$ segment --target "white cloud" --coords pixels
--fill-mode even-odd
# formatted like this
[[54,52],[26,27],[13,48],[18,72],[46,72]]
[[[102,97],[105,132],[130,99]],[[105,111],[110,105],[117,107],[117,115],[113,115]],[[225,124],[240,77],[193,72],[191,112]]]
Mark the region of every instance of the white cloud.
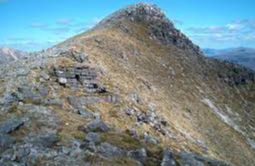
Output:
[[239,30],[245,27],[241,24],[233,23],[229,23],[231,24],[227,24],[226,27],[230,30]]
[[192,27],[187,29],[187,34],[198,44],[203,46],[205,42],[215,44],[215,43],[220,44],[221,42],[234,44],[239,45],[246,44],[250,42],[255,42],[255,20],[250,19],[252,20],[239,20],[231,22],[225,25],[221,25],[204,27]]
[[72,23],[73,22],[75,21],[72,19],[66,18],[62,18],[64,19],[60,19],[56,21],[57,24],[62,25],[68,25]]
[[43,29],[48,27],[48,25],[44,23],[39,22],[35,22],[31,24],[30,27],[32,28]]

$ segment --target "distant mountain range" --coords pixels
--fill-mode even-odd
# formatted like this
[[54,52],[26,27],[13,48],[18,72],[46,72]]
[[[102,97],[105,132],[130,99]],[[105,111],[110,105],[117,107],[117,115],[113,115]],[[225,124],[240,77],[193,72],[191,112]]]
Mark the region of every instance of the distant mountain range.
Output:
[[203,50],[206,55],[217,59],[226,60],[235,63],[239,64],[252,69],[255,70],[255,49],[251,48],[239,47],[238,48],[220,49],[219,50],[215,49],[205,49]]
[[28,53],[18,50],[11,48],[3,47],[1,48],[0,49],[0,64],[8,62],[17,60],[28,55]]

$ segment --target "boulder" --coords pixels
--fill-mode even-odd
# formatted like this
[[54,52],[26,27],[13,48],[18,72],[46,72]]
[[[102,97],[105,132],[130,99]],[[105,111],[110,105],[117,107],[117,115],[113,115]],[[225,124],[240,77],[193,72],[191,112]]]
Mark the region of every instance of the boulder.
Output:
[[86,127],[85,131],[90,132],[88,131],[99,132],[106,132],[110,130],[110,129],[107,124],[106,125],[103,121],[99,120],[95,120],[91,122],[90,122]]
[[28,75],[30,73],[30,69],[28,68],[25,68],[17,70],[17,76],[23,76],[23,77]]
[[138,93],[134,92],[130,94],[131,100],[136,103],[140,103],[140,101],[141,101]]
[[136,111],[137,110],[129,108],[124,110],[127,115],[130,116],[135,115]]
[[103,143],[98,147],[97,151],[99,154],[107,158],[120,157],[125,155],[125,151],[119,148],[108,143]]
[[64,51],[60,53],[61,56],[65,56],[66,57],[71,58],[76,61],[80,63],[82,63],[86,60],[88,60],[87,55],[84,53],[76,51],[72,49],[66,51]]
[[94,116],[95,115],[91,112],[85,109],[81,108],[80,107],[77,111],[77,113],[81,116],[85,118],[93,118]]
[[60,100],[62,99],[56,98],[49,98],[43,101],[44,106],[45,105],[50,106],[48,105],[62,106],[63,105],[63,101]]
[[63,77],[59,77],[61,78],[58,78],[58,82],[62,85],[66,85],[67,83],[67,79]]
[[156,138],[150,135],[147,134],[147,132],[144,136],[144,139],[146,143],[153,144],[158,144],[159,142]]
[[146,161],[147,157],[147,153],[145,148],[140,148],[142,149],[133,150],[128,152],[127,155],[132,158],[142,163],[144,163]]
[[173,156],[172,152],[171,151],[167,149],[168,150],[165,150],[163,154],[163,158],[161,164],[161,166],[176,166],[177,165]]
[[87,97],[83,96],[79,97],[75,96],[69,96],[67,99],[69,103],[69,104],[73,106],[73,108],[80,109],[84,106],[88,104],[92,104],[94,103],[101,102],[104,100],[99,97],[95,96],[85,96]]
[[182,152],[184,153],[180,153],[179,155],[181,159],[180,163],[185,164],[192,166],[198,166],[203,165],[208,166],[206,165],[215,166],[229,166],[231,165],[222,161],[211,159],[209,159],[209,158],[194,154],[190,153],[188,153]]
[[34,136],[28,136],[26,142],[33,144],[33,146],[48,148],[50,148],[56,144],[59,140],[59,138],[57,134],[53,133],[44,133],[46,134],[42,134]]
[[48,94],[48,88],[45,86],[41,85],[38,87],[32,87],[28,85],[23,85],[17,88],[17,90],[12,95],[16,97],[18,101],[26,101],[41,102]]
[[0,124],[0,133],[6,133],[4,134],[10,133],[16,130],[22,126],[24,125],[24,120],[16,118],[7,120],[4,122]]
[[50,78],[50,76],[45,72],[41,72],[40,76],[45,80],[49,80]]
[[60,85],[65,85],[72,88],[83,88],[86,92],[93,93],[105,93],[106,91],[106,89],[102,87],[99,86],[97,80],[96,81],[97,75],[96,70],[93,68],[88,67],[90,66],[73,66],[69,67],[62,67],[54,68],[54,76],[56,76],[58,81]]
[[[22,104],[24,105],[19,105],[18,108],[21,111],[25,113],[25,115],[24,116],[29,119],[30,119],[29,123],[25,123],[28,128],[31,126],[33,122],[40,124],[40,128],[43,132],[43,133],[47,132],[46,133],[53,131],[53,132],[59,128],[60,122],[59,117],[57,117],[55,113],[50,109],[48,107],[35,105],[31,104]],[[38,132],[37,134],[39,134]]]
[[180,162],[181,165],[198,166],[205,166],[204,162],[200,160],[197,160],[193,154],[185,153],[181,153],[180,156],[181,159]]
[[86,55],[82,53],[77,52],[73,52],[72,57],[73,55],[73,57],[77,62],[82,63],[86,60],[87,60],[87,55]]
[[101,139],[100,140],[100,135],[97,133],[93,132],[89,132],[86,136],[85,141],[89,142],[98,143],[99,143]]
[[93,153],[97,151],[97,148],[95,142],[91,142],[85,141],[85,142],[81,144],[81,149],[84,149],[85,150]]
[[9,106],[13,103],[18,101],[18,99],[16,95],[14,94],[16,93],[7,93],[9,92],[5,93],[3,97],[0,98],[0,105],[2,105],[2,108],[1,109]]

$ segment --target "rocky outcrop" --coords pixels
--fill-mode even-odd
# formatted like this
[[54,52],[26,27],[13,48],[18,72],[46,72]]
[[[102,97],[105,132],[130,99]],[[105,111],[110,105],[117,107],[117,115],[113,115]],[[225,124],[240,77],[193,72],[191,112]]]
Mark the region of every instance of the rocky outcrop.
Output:
[[57,80],[61,85],[66,86],[73,88],[77,88],[82,87],[88,92],[94,92],[103,93],[106,91],[105,88],[101,87],[100,86],[96,80],[97,76],[95,69],[88,66],[83,66],[79,67],[73,66],[75,67],[64,67],[54,68],[54,74],[57,78]]
[[239,66],[234,69],[236,70],[233,70],[226,74],[227,73],[219,73],[219,78],[224,79],[222,80],[232,86],[237,86],[250,83],[255,81],[255,76],[254,72],[240,66]]
[[94,120],[85,127],[85,131],[90,132],[88,131],[101,132],[105,132],[109,131],[110,128],[105,123],[100,120]]
[[[103,20],[96,26],[96,28],[116,26],[116,24],[124,20],[128,20],[132,22],[146,24],[144,25],[148,27],[149,32],[148,33],[148,37],[155,40],[164,45],[173,45],[181,49],[185,49],[190,50],[196,54],[201,55],[202,55],[202,52],[198,46],[192,43],[192,41],[182,33],[174,27],[174,25],[166,16],[162,10],[155,5],[152,5],[144,3],[140,3],[138,4],[129,6],[114,13]],[[126,31],[130,30],[128,29],[130,28],[126,27]]]
[[157,115],[156,110],[152,109],[150,109],[146,112],[145,113],[140,111],[141,110],[131,109],[133,108],[129,108],[124,110],[127,115],[136,118],[137,122],[142,124],[143,123],[148,124],[154,129],[158,132],[164,135],[166,135],[170,136],[169,133],[169,132],[166,128],[167,124],[168,125],[166,121],[161,117]]
[[83,62],[88,60],[88,55],[85,54],[74,50],[72,49],[64,51],[63,51],[59,53],[59,56],[63,56],[66,57],[71,58],[77,62],[79,63],[83,63]]

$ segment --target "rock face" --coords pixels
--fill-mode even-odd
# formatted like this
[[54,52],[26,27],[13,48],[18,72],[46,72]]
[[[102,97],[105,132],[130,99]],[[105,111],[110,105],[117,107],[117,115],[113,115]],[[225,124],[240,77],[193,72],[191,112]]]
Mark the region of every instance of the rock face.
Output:
[[92,92],[94,92],[100,89],[97,83],[96,82],[96,78],[97,76],[94,69],[91,69],[87,66],[81,66],[83,67],[78,67],[60,68],[55,68],[54,70],[55,74],[58,78],[58,82],[62,85],[73,87],[83,86],[85,90]]
[[99,25],[87,32],[72,38],[47,50],[31,54],[31,56],[0,65],[0,165],[22,165],[26,166],[41,165],[74,166],[107,165],[131,165],[192,166],[221,166],[236,165],[253,166],[255,162],[254,142],[255,116],[255,85],[255,74],[251,71],[236,65],[209,59],[203,56],[198,48],[168,20],[162,11],[157,6],[140,3],[120,10],[102,21]]
[[0,152],[6,149],[6,148],[10,148],[15,142],[15,140],[9,136],[5,134],[0,134],[0,146],[1,148]]
[[11,120],[7,120],[7,121],[2,123],[1,125],[0,123],[0,133],[4,133],[7,134],[12,132],[13,131],[14,131],[23,125],[24,125],[24,121],[19,119],[9,119]]

